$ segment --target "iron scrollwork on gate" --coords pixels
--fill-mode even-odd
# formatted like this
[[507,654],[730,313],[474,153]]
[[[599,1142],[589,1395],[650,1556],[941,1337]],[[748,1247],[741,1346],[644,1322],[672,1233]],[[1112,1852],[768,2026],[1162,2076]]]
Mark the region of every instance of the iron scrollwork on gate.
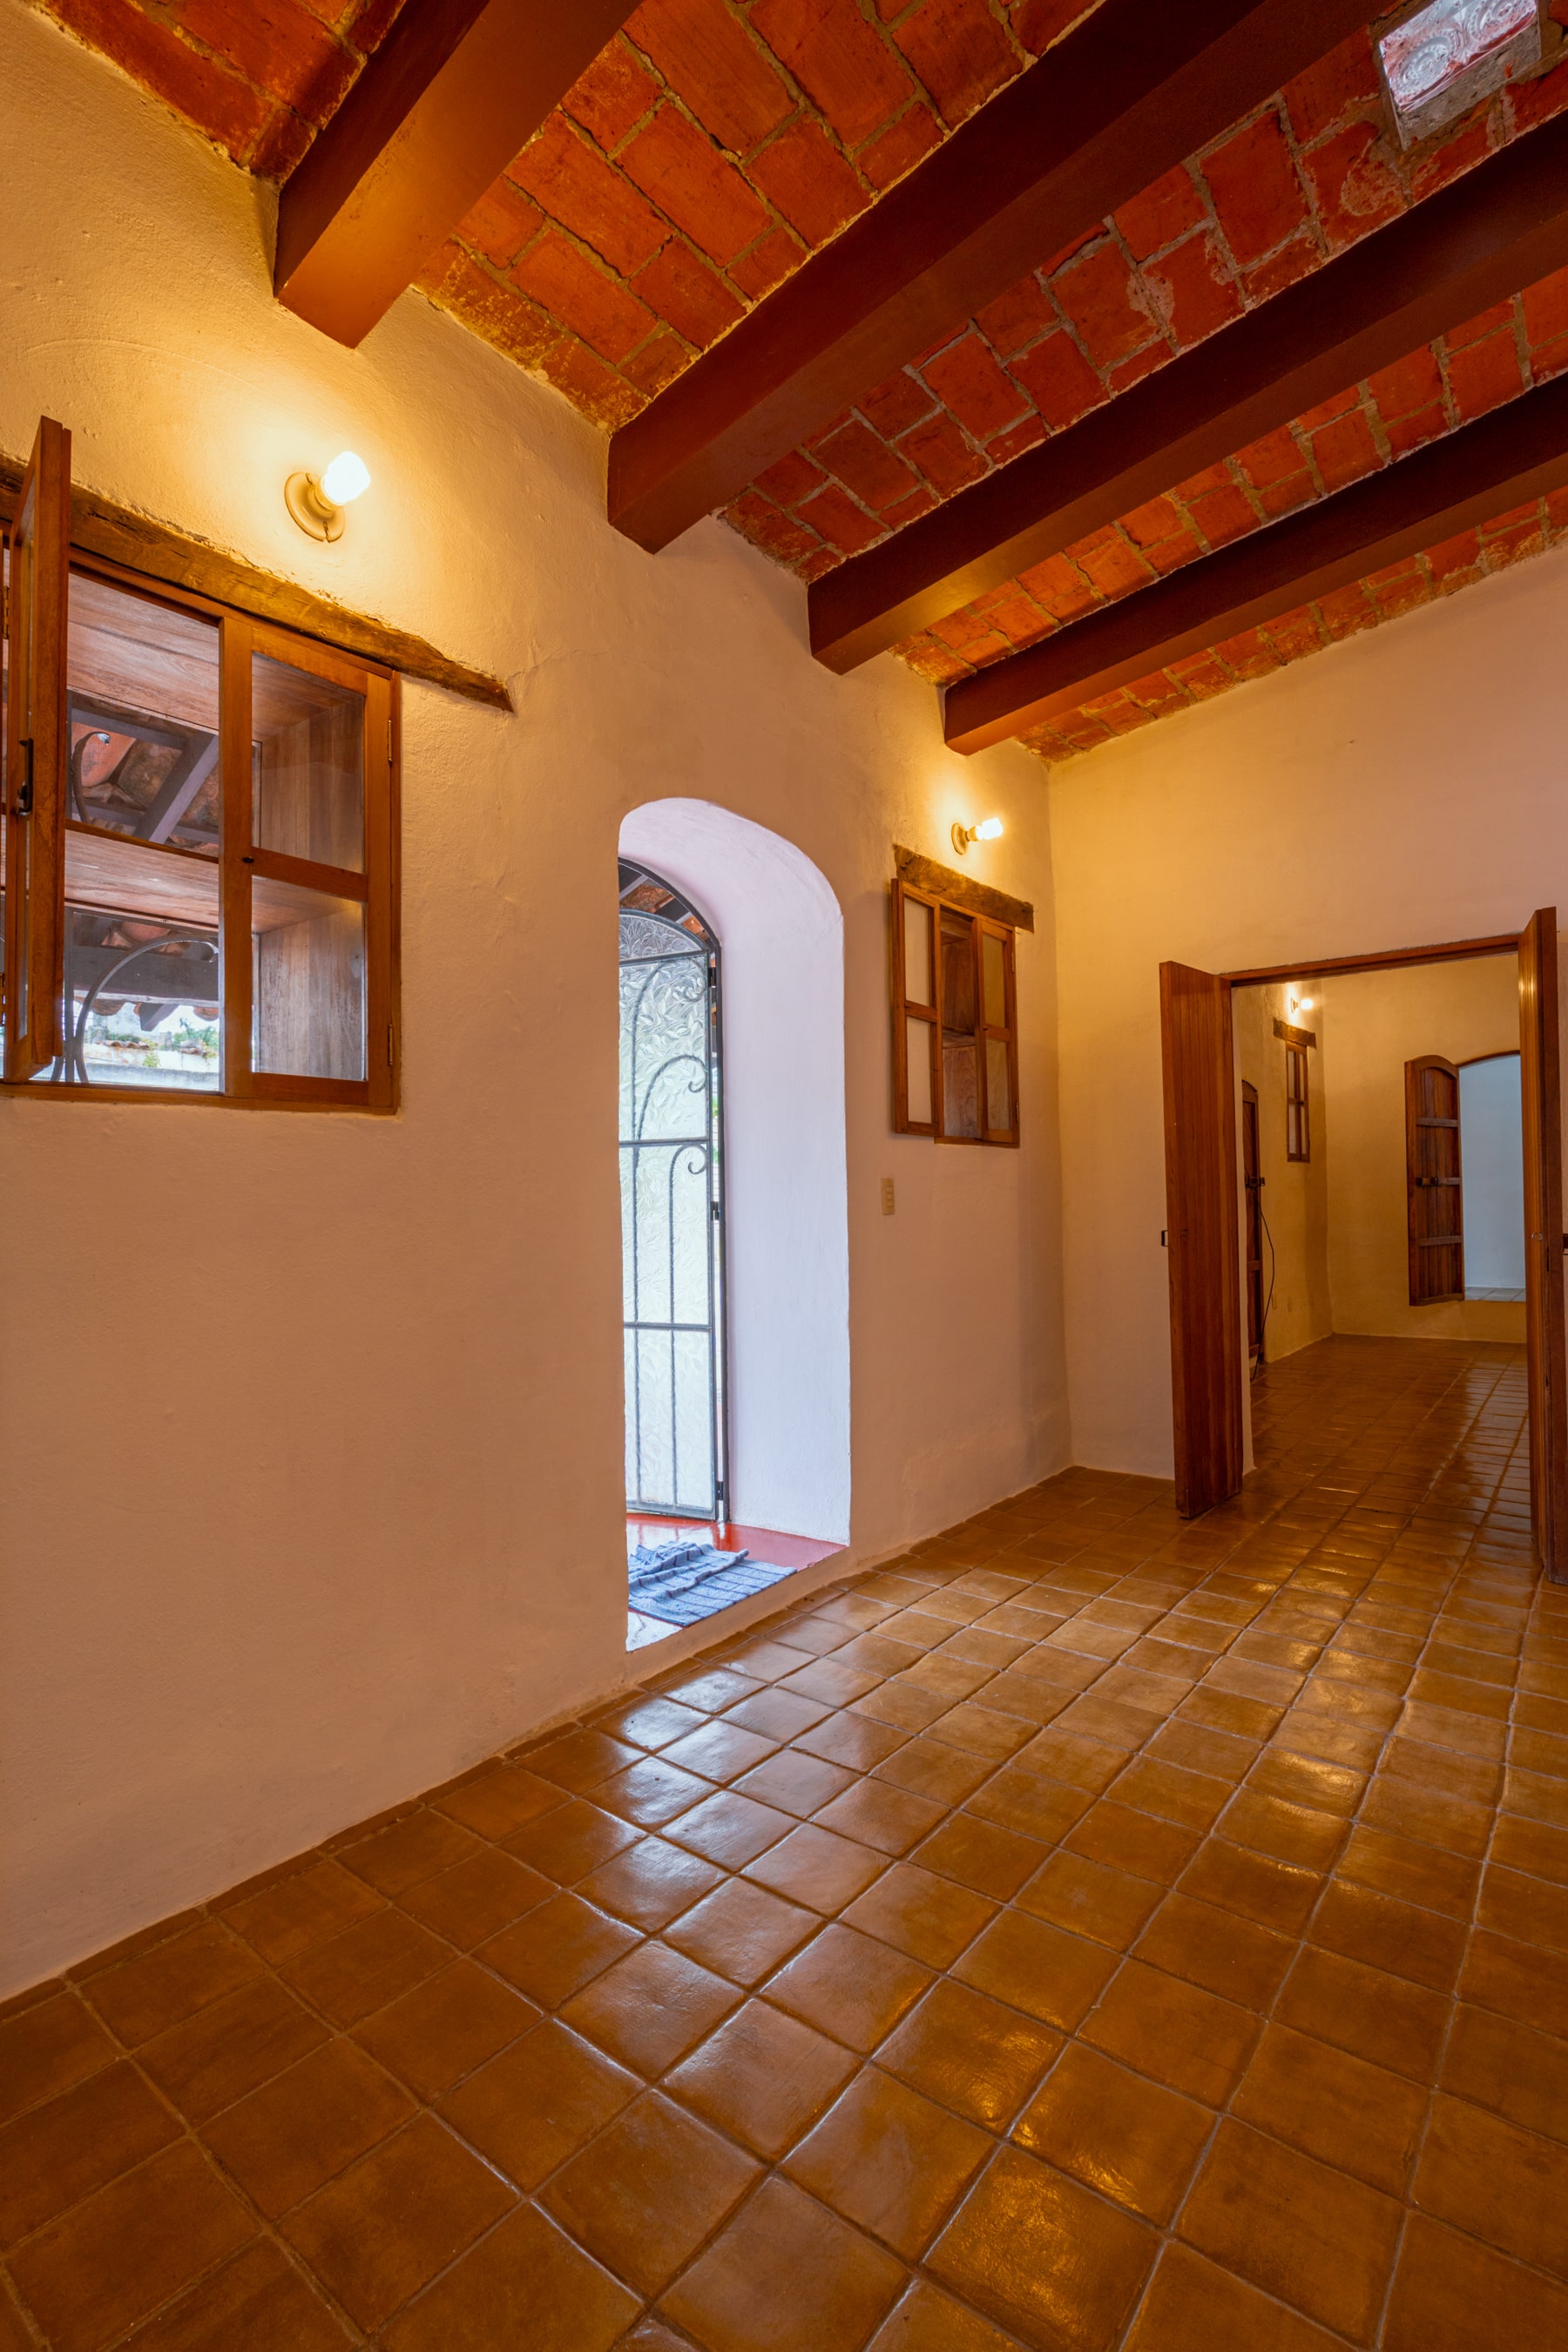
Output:
[[622,860],[620,870],[620,1139],[626,1416],[627,1507],[651,1514],[711,1518],[725,1517],[722,1186],[719,944],[710,927],[679,891],[646,869]]

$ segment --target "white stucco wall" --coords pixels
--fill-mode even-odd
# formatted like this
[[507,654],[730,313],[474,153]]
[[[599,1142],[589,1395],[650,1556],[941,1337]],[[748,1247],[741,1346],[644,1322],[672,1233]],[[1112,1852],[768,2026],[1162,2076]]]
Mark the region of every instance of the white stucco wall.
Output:
[[1084,1464],[1169,1475],[1172,1450],[1161,1064],[1157,971],[1166,958],[1220,971],[1516,932],[1537,907],[1554,904],[1568,916],[1568,672],[1561,655],[1568,614],[1568,550],[1560,550],[1058,769],[1051,779],[1051,835],[1058,914],[1066,1304],[1075,1459]]
[[[881,1558],[1068,1460],[1054,1151],[1053,961],[1046,792],[1039,764],[1011,748],[966,763],[943,751],[933,695],[889,657],[841,680],[808,658],[803,591],[715,522],[653,559],[603,522],[604,443],[560,401],[411,294],[354,353],[326,341],[270,299],[264,192],[22,0],[0,0],[1,447],[24,451],[41,411],[69,425],[81,482],[404,625],[511,681],[513,718],[415,683],[405,695],[404,1110],[396,1119],[0,1100],[1,1747],[5,1991],[431,1784],[626,1675],[616,1066],[616,845],[627,812],[674,796],[727,807],[797,845],[842,908],[853,1557]],[[1040,930],[1019,943],[1024,1150],[964,1152],[889,1134],[886,904],[894,840],[942,857],[952,820],[997,812],[1009,829],[973,870],[1040,907]],[[375,478],[337,547],[307,542],[283,511],[284,478],[350,445]],[[892,1173],[899,1210],[881,1215],[879,1179]]]

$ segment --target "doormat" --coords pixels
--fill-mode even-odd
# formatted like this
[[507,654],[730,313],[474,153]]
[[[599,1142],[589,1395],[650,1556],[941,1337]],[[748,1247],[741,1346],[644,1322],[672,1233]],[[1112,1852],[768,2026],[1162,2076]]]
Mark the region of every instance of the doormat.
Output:
[[677,1538],[653,1546],[638,1546],[628,1556],[629,1601],[634,1610],[679,1627],[696,1623],[734,1603],[768,1589],[795,1571],[752,1559],[745,1549],[726,1553],[698,1540]]

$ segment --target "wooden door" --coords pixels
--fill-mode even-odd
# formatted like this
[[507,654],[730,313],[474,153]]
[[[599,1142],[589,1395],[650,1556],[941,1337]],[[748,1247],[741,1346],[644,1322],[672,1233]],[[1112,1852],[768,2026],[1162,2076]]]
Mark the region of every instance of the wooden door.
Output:
[[1546,1573],[1555,1581],[1568,1581],[1568,1360],[1564,1338],[1564,1256],[1559,1047],[1556,909],[1538,910],[1521,937],[1519,943],[1531,1508],[1536,1546]]
[[1170,962],[1161,966],[1161,989],[1176,1495],[1182,1516],[1194,1517],[1238,1491],[1242,1478],[1240,1242],[1237,1194],[1235,1083],[1229,983],[1214,974]]
[[1248,1328],[1248,1353],[1255,1363],[1262,1352],[1265,1316],[1262,1268],[1262,1230],[1259,1118],[1258,1090],[1248,1082],[1242,1083],[1243,1175],[1246,1199],[1246,1238],[1245,1265]]
[[1439,1055],[1425,1055],[1405,1064],[1409,1301],[1412,1306],[1464,1299],[1462,1169],[1460,1149],[1458,1071],[1455,1066]]

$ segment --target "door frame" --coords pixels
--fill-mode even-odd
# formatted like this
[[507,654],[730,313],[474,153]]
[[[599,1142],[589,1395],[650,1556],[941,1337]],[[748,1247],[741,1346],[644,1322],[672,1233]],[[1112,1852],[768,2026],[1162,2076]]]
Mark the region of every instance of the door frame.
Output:
[[1557,1042],[1555,909],[1543,908],[1514,933],[1212,973],[1171,961],[1160,966],[1176,1498],[1181,1516],[1193,1517],[1240,1490],[1242,1474],[1239,1438],[1247,1356],[1242,1319],[1243,1241],[1231,1000],[1236,988],[1505,954],[1517,958],[1520,972],[1527,1267],[1527,1339],[1533,1532],[1543,1570],[1554,1581],[1568,1582],[1568,1346],[1564,1317],[1562,1139]]

